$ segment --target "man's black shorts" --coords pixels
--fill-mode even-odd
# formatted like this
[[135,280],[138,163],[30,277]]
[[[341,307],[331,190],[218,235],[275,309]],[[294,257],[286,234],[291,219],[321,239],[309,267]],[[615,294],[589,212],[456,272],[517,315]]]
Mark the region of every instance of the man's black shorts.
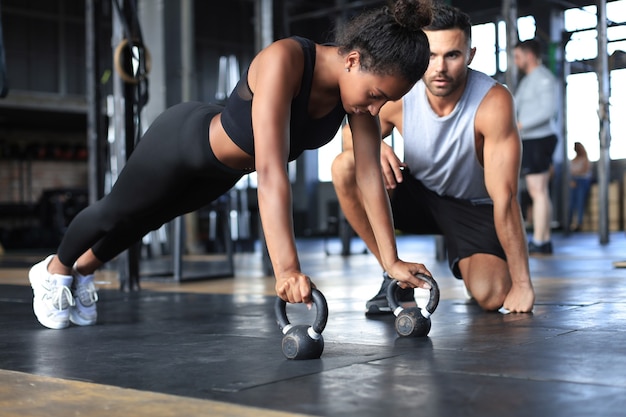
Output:
[[391,203],[394,221],[396,229],[408,234],[432,234],[443,235],[447,246],[448,262],[453,273],[458,279],[462,278],[458,265],[459,260],[477,253],[491,254],[506,260],[504,251],[496,235],[493,212],[493,204],[486,202],[479,204],[466,200],[440,196],[426,187],[405,170],[403,174],[404,179],[393,192]]
[[555,150],[558,140],[554,134],[547,137],[535,139],[527,139],[522,142],[523,149],[521,167],[521,175],[536,174],[547,172],[549,171],[552,164],[554,150]]

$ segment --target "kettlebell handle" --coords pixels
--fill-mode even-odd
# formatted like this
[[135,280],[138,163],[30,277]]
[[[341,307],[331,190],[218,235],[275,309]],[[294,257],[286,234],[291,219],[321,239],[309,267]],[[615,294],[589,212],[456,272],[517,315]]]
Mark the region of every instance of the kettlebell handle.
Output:
[[[328,307],[327,302],[323,294],[318,289],[312,288],[312,297],[313,303],[316,307],[316,317],[311,327],[312,331],[317,334],[321,334],[325,328],[328,317]],[[275,313],[278,325],[282,332],[286,334],[292,326],[286,314],[286,302],[279,297],[276,297],[275,306]]]
[[[427,304],[424,308],[420,308],[423,316],[428,318],[436,309],[438,305],[440,297],[440,291],[437,283],[431,276],[421,273],[416,273],[415,276],[419,279],[428,283],[431,287],[429,300]],[[397,298],[397,292],[400,288],[397,280],[394,279],[389,285],[387,289],[387,300],[391,309],[396,317],[403,309],[400,305]]]

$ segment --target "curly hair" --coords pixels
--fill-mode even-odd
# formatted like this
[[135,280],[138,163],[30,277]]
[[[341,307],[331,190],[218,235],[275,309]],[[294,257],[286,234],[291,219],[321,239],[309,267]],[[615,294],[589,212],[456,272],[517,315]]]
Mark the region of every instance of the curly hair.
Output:
[[399,75],[411,83],[415,83],[422,77],[428,66],[430,57],[430,50],[428,40],[422,29],[432,21],[432,2],[428,0],[398,0],[391,6],[364,13],[352,20],[336,38],[336,42],[339,47],[339,53],[343,55],[355,50],[359,52],[361,56],[360,63],[363,70],[382,75]]

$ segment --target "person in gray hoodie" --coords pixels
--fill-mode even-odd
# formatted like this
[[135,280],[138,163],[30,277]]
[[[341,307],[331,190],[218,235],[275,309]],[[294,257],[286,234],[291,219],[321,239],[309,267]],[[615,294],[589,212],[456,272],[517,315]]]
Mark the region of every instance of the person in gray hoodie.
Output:
[[555,76],[542,64],[540,43],[536,40],[532,39],[518,43],[514,49],[515,64],[525,75],[518,85],[515,96],[518,124],[523,147],[521,174],[525,177],[526,186],[532,202],[533,237],[529,242],[529,254],[550,255],[553,251],[550,226],[552,211],[552,207],[549,191],[550,172],[552,165],[552,156],[558,140],[556,123],[557,111],[557,84]]

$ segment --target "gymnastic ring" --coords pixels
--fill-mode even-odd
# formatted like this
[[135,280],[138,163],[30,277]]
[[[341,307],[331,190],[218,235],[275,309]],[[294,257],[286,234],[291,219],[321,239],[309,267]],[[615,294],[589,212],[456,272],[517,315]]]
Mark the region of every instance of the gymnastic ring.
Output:
[[151,56],[148,48],[136,41],[134,45],[143,48],[145,55],[145,72],[139,75],[139,77],[135,77],[127,73],[122,66],[121,57],[123,50],[129,46],[129,42],[127,38],[123,38],[116,47],[114,53],[114,66],[115,70],[123,81],[129,84],[137,84],[147,76],[151,68]]
[[427,336],[431,328],[431,324],[430,315],[434,312],[438,305],[440,297],[440,291],[437,283],[432,277],[418,272],[415,276],[431,285],[429,301],[424,308],[413,307],[403,308],[398,301],[398,292],[400,288],[397,281],[393,280],[389,285],[387,291],[387,300],[390,307],[396,317],[395,324],[395,328],[399,336],[406,337],[423,337]]

